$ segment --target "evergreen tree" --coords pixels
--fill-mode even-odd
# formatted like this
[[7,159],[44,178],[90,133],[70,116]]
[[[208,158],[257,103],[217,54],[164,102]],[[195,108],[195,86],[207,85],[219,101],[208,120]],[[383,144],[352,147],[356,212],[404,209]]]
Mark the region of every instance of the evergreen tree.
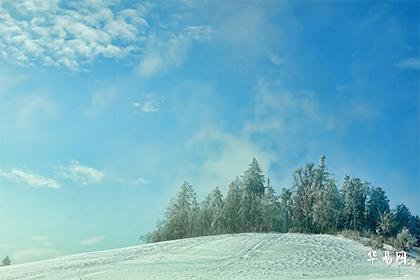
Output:
[[325,182],[325,185],[317,190],[316,201],[314,205],[313,213],[314,221],[319,232],[324,233],[337,231],[338,223],[340,219],[340,197],[339,192],[335,183],[332,178]]
[[11,261],[9,257],[7,256],[3,259],[2,264],[3,266],[7,266],[11,265]]
[[241,222],[239,214],[240,209],[241,197],[240,185],[241,183],[239,178],[236,178],[229,186],[227,195],[225,201],[223,211],[224,220],[225,224],[224,228],[227,233],[236,233],[240,232],[241,228]]
[[412,216],[412,220],[413,228],[412,233],[416,239],[417,241],[416,246],[419,247],[420,247],[420,218],[417,214],[416,216]]
[[196,194],[194,191],[193,194],[191,202],[190,222],[190,236],[194,237],[196,236],[200,236],[200,207],[197,200]]
[[393,217],[391,213],[389,212],[385,212],[381,214],[380,215],[380,220],[375,230],[376,233],[381,236],[385,237],[389,237],[390,234],[392,229],[393,221]]
[[223,196],[218,187],[216,187],[211,193],[207,195],[203,202],[201,207],[200,218],[200,229],[201,235],[208,235],[224,233],[225,229],[224,228],[224,222],[223,207],[224,203],[223,200]]
[[409,209],[403,204],[399,204],[394,211],[393,215],[394,221],[394,225],[392,231],[393,235],[395,235],[399,232],[405,227],[406,227],[410,230],[414,229],[413,228],[413,223],[412,216]]
[[198,211],[196,196],[196,194],[190,184],[184,181],[176,198],[172,200],[171,204],[167,210],[166,215],[166,220],[164,228],[165,232],[164,236],[166,240],[178,239],[188,237],[195,236],[195,226],[198,222],[192,217],[198,217],[197,211]]
[[283,188],[280,197],[280,225],[281,223],[280,230],[282,232],[288,232],[289,230],[292,226],[292,218],[293,206],[292,193],[289,189],[285,188]]
[[262,197],[264,193],[265,189],[264,184],[264,176],[259,164],[255,158],[254,157],[252,161],[249,166],[249,167],[245,172],[242,179],[243,185],[246,190],[251,193],[255,194],[260,197]]
[[223,196],[221,192],[218,187],[216,187],[211,194],[211,199],[210,203],[211,215],[212,215],[211,222],[210,233],[213,234],[218,234],[223,233],[224,229],[223,212],[224,201],[223,203]]
[[245,232],[252,231],[257,231],[261,224],[262,219],[260,203],[261,203],[261,199],[264,193],[264,176],[260,167],[258,163],[255,158],[254,158],[242,177],[241,200],[241,206],[239,211],[240,215],[241,223],[241,231]]
[[262,223],[259,229],[264,232],[279,231],[280,229],[280,206],[277,201],[277,197],[273,188],[269,183],[269,179],[265,191],[265,193],[261,201],[261,209]]
[[332,174],[329,173],[325,164],[325,156],[321,156],[316,173],[314,193],[313,216],[314,227],[316,231],[322,233],[336,231],[340,213],[340,196]]
[[200,219],[200,235],[202,236],[209,235],[211,231],[211,227],[213,214],[212,212],[211,205],[212,195],[210,192],[205,198],[201,204]]
[[398,251],[404,250],[405,251],[410,251],[413,246],[417,243],[417,241],[413,235],[412,235],[407,227],[403,227],[394,240],[394,245],[393,243],[394,248]]
[[163,220],[159,221],[154,231],[144,237],[145,241],[153,242],[213,234],[247,232],[268,232],[273,231],[288,232],[292,227],[298,231],[317,233],[335,232],[340,229],[348,229],[361,232],[365,228],[377,233],[372,240],[376,244],[381,245],[385,237],[398,235],[395,241],[398,246],[402,244],[412,244],[411,234],[419,240],[420,234],[420,217],[412,215],[407,207],[403,204],[398,205],[392,213],[389,209],[389,202],[384,191],[378,187],[370,189],[369,183],[364,183],[358,178],[354,178],[346,175],[341,192],[337,188],[333,175],[327,171],[324,155],[322,156],[317,167],[312,163],[307,164],[293,173],[293,186],[292,190],[284,188],[278,197],[268,179],[265,187],[264,175],[258,163],[254,158],[240,179],[236,178],[229,186],[225,201],[221,192],[217,186],[199,205],[193,187],[185,181],[181,187],[176,197],[172,199]]
[[383,189],[379,187],[376,187],[371,190],[371,193],[369,199],[367,203],[367,210],[366,217],[368,229],[372,232],[375,232],[378,225],[381,221],[381,216],[383,216],[390,211],[389,205],[389,201]]
[[367,183],[363,183],[359,178],[353,178],[346,175],[344,181],[343,187],[344,205],[345,227],[346,229],[355,230],[361,232],[365,223],[365,208],[368,185]]
[[297,230],[304,232],[312,232],[314,228],[313,223],[313,213],[312,213],[314,202],[315,196],[315,192],[317,171],[313,163],[308,163],[305,168],[301,168],[295,171],[293,176],[294,180],[293,187],[295,191],[294,195],[293,204],[293,222]]

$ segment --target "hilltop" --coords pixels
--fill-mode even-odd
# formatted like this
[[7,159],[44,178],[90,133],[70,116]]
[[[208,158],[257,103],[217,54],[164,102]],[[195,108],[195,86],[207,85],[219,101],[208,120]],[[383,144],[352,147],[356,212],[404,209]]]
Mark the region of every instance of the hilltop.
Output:
[[[5,280],[19,279],[56,280],[90,280],[169,279],[173,280],[180,279],[242,279],[263,280],[281,279],[399,279],[397,265],[386,266],[380,259],[372,266],[367,260],[367,253],[369,249],[357,242],[330,235],[320,235],[257,233],[245,233],[241,234],[210,236],[169,241],[105,251],[94,252],[68,256],[42,261],[0,268],[0,279]],[[417,279],[420,274],[413,267],[401,267],[401,279]]]

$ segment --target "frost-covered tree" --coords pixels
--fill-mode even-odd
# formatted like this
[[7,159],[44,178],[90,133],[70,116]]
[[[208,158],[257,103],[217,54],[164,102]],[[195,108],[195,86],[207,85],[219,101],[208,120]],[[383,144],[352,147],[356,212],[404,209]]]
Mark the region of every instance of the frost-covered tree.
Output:
[[191,201],[191,208],[189,216],[190,230],[190,236],[194,237],[196,236],[200,236],[200,208],[199,204],[197,200],[196,194],[193,190],[193,195]]
[[280,230],[282,232],[288,232],[289,230],[292,226],[292,222],[293,204],[292,193],[289,189],[285,188],[283,188],[281,193],[280,196],[280,225],[281,223]]
[[380,215],[380,219],[375,230],[375,232],[379,235],[384,237],[388,237],[390,234],[392,229],[393,221],[393,215],[389,212],[385,212],[381,214]]
[[202,236],[209,235],[211,230],[212,218],[213,215],[211,207],[211,202],[212,198],[210,193],[204,199],[201,204],[200,211],[200,235]]
[[394,248],[399,251],[403,250],[405,251],[409,251],[415,245],[417,241],[413,235],[412,235],[407,227],[403,227],[403,229],[399,232],[394,240],[393,245]]
[[217,186],[212,192],[211,195],[210,207],[212,216],[211,222],[210,233],[213,234],[219,234],[224,232],[223,207],[224,205],[223,196],[221,192]]
[[371,189],[369,199],[367,203],[366,216],[367,227],[371,232],[375,232],[376,229],[381,221],[381,216],[383,216],[390,211],[389,202],[384,190],[380,187],[376,187]]
[[412,216],[412,223],[413,229],[412,234],[414,235],[417,240],[417,242],[416,246],[419,247],[420,247],[420,218],[417,214],[416,216]]
[[345,221],[344,221],[346,229],[355,230],[361,232],[365,223],[365,208],[368,185],[367,183],[363,183],[359,178],[354,178],[346,175],[344,180],[343,187],[343,193],[344,213]]
[[317,190],[316,199],[313,210],[313,216],[314,222],[319,232],[323,233],[332,232],[336,231],[338,227],[338,223],[340,219],[341,212],[340,205],[341,207],[340,195],[334,180],[331,178],[325,182],[325,185],[321,188]]
[[237,177],[229,186],[223,209],[224,222],[225,222],[224,228],[227,233],[237,233],[241,231],[241,221],[239,213],[241,206],[240,207],[241,199],[241,192],[240,187],[241,183],[239,178]]
[[261,205],[260,203],[261,209],[262,223],[259,229],[264,232],[279,231],[280,229],[280,217],[281,219],[280,210],[280,206],[277,200],[277,197],[273,188],[270,184],[269,178],[265,191],[265,192],[261,200]]
[[161,232],[154,235],[163,240],[168,240],[184,238],[198,235],[198,212],[199,210],[195,193],[190,183],[184,182],[179,191],[175,199],[172,199],[169,207],[166,212],[165,218],[161,225],[160,224],[157,230]]
[[406,206],[402,204],[398,205],[394,211],[389,211],[389,202],[384,191],[380,188],[374,188],[370,189],[370,185],[358,178],[345,176],[342,190],[338,190],[333,174],[328,172],[325,162],[326,157],[322,156],[317,166],[311,162],[293,172],[293,185],[291,189],[284,188],[278,197],[269,181],[265,184],[264,175],[257,161],[253,159],[248,168],[240,178],[236,178],[229,186],[225,201],[220,190],[216,187],[199,205],[195,193],[190,183],[184,182],[175,198],[172,199],[163,219],[158,222],[154,231],[144,237],[147,241],[152,242],[213,234],[248,232],[265,232],[274,231],[287,232],[292,229],[302,232],[315,233],[336,232],[342,229],[348,229],[360,232],[368,228],[375,234],[372,239],[373,244],[380,244],[385,239],[399,234],[399,240],[413,240],[408,238],[405,228],[415,237],[420,238],[420,217],[412,215]]
[[9,257],[7,256],[3,259],[2,264],[3,266],[7,266],[11,265],[11,261]]
[[259,164],[255,158],[254,157],[251,163],[250,162],[249,168],[245,171],[243,176],[242,179],[244,189],[245,189],[249,192],[257,195],[260,197],[264,194],[265,190],[264,183],[265,182],[263,173]]
[[242,177],[241,192],[241,204],[239,212],[241,221],[241,231],[245,232],[250,231],[258,231],[261,224],[262,219],[260,203],[261,203],[261,199],[264,193],[264,176],[260,167],[258,163],[255,158],[254,158]]
[[207,235],[225,233],[224,225],[223,204],[224,204],[223,200],[223,196],[221,192],[217,186],[211,193],[207,195],[202,203],[200,215],[200,229],[201,235]]
[[392,231],[393,235],[395,235],[399,232],[405,227],[406,227],[411,230],[413,229],[413,222],[411,213],[409,209],[403,204],[402,204],[397,205],[397,206],[393,212],[394,224]]
[[314,189],[315,191],[317,180],[316,182],[317,171],[313,163],[308,163],[304,168],[300,168],[294,172],[294,177],[293,188],[295,191],[293,201],[293,222],[296,229],[302,232],[312,232],[314,228],[313,221],[313,208],[315,197]]
[[325,155],[320,158],[319,164],[316,171],[315,180],[314,196],[313,211],[312,210],[314,224],[316,232],[320,232],[323,233],[336,231],[340,213],[340,196],[332,174],[329,173],[325,164]]

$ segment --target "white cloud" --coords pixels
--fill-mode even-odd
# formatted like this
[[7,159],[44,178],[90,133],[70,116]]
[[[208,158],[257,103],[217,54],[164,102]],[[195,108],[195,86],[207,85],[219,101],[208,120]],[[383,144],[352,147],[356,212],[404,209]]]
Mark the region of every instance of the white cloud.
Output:
[[14,253],[13,256],[12,261],[16,263],[21,263],[41,260],[53,258],[61,256],[63,254],[59,251],[54,249],[40,248],[32,248],[30,249],[20,250]]
[[103,242],[106,238],[106,236],[95,236],[79,241],[80,245],[88,246],[89,245],[94,245]]
[[47,236],[42,235],[38,236],[32,236],[32,240],[33,240],[43,245],[43,246],[50,247],[52,246],[52,242],[51,242],[49,237]]
[[269,82],[261,78],[257,83],[255,99],[252,117],[245,122],[244,132],[248,135],[253,135],[258,134],[263,135],[267,133],[276,137],[276,139],[285,138],[289,139],[293,143],[293,139],[302,141],[302,135],[310,135],[317,132],[337,130],[345,131],[349,125],[355,122],[361,122],[366,125],[376,120],[379,116],[379,112],[366,100],[362,98],[350,95],[346,100],[332,108],[323,103],[318,94],[312,91],[306,90],[298,90],[290,91],[282,87],[281,83],[277,81]]
[[139,184],[140,185],[146,185],[150,183],[149,181],[143,178],[140,177],[136,179],[132,182]]
[[56,189],[60,187],[60,184],[55,180],[51,178],[39,175],[31,171],[15,168],[9,169],[11,170],[0,169],[0,177],[2,177],[13,182],[26,184],[35,187],[43,187],[52,188]]
[[205,40],[210,39],[217,33],[211,26],[205,25],[207,26],[189,26],[184,29],[187,36],[190,38],[197,40]]
[[270,62],[275,65],[278,66],[282,66],[280,65],[284,64],[284,59],[283,59],[279,56],[275,54],[271,54],[269,57]]
[[142,112],[149,113],[158,111],[158,107],[157,109],[154,104],[150,101],[147,101],[143,103],[139,102],[133,102],[133,106],[140,109]]
[[169,67],[174,66],[178,66],[184,61],[185,55],[190,44],[190,39],[182,35],[178,36],[173,36],[165,42],[157,40],[157,38],[153,38],[149,43],[149,45],[141,59],[138,68],[138,72],[141,77],[146,78],[150,77],[157,74],[165,72]]
[[49,237],[47,236],[32,236],[32,239],[36,241],[44,241],[49,239]]
[[19,64],[31,65],[37,63],[60,66],[75,70],[85,63],[101,57],[119,58],[124,57],[137,49],[136,43],[144,37],[144,33],[149,26],[143,16],[146,9],[142,6],[138,6],[138,9],[121,9],[120,6],[108,1],[97,1],[93,3],[82,1],[75,1],[69,2],[54,0],[22,0],[18,1],[0,1],[0,58]]
[[264,80],[259,80],[256,87],[256,97],[252,120],[247,122],[244,129],[247,134],[258,133],[264,133],[289,134],[301,131],[316,124],[327,128],[332,125],[331,121],[323,111],[313,92],[309,91],[302,91],[292,92],[281,89],[281,87],[275,84],[269,83]]
[[0,58],[20,65],[33,65],[38,64],[59,66],[74,70],[78,70],[88,63],[103,58],[101,57],[120,59],[133,54],[136,57],[141,56],[141,60],[138,66],[138,73],[143,77],[149,77],[158,73],[165,72],[169,67],[179,65],[184,59],[186,51],[193,40],[208,40],[214,33],[213,28],[207,25],[182,26],[175,16],[170,16],[177,11],[165,11],[165,20],[155,22],[150,26],[146,17],[156,18],[154,9],[166,9],[165,7],[151,4],[126,3],[122,5],[119,1],[84,1],[36,0],[0,1]]
[[144,178],[140,177],[139,177],[135,179],[128,179],[116,178],[115,180],[119,183],[123,185],[139,187],[143,187],[150,184],[150,181]]
[[223,187],[227,187],[229,183],[235,179],[235,176],[239,176],[247,169],[249,164],[253,158],[257,159],[266,175],[271,166],[272,162],[276,160],[275,156],[270,153],[254,142],[245,135],[236,135],[214,128],[207,128],[200,131],[189,144],[192,149],[198,149],[206,155],[205,160],[198,168],[193,170],[191,175],[194,183],[208,191],[208,188],[213,188],[216,186]]
[[187,53],[193,41],[209,40],[215,32],[213,30],[210,26],[188,26],[177,34],[174,33],[164,34],[163,39],[160,39],[156,36],[151,36],[137,68],[139,75],[144,78],[148,78],[157,74],[164,73],[171,67],[175,67],[181,65],[184,61]]
[[91,167],[81,165],[78,161],[72,161],[69,166],[60,168],[59,172],[63,177],[67,178],[84,185],[96,184],[101,182],[105,175],[103,172]]
[[403,60],[395,65],[397,68],[411,70],[420,70],[420,57],[412,57],[404,60]]

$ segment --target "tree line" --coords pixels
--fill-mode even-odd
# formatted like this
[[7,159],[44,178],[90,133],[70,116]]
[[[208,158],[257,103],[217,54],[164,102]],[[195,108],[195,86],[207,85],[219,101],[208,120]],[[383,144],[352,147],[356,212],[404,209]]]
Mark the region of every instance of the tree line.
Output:
[[254,232],[279,232],[326,233],[335,234],[341,232],[351,232],[370,237],[376,242],[382,243],[386,239],[391,239],[402,234],[409,239],[412,245],[420,240],[420,216],[411,214],[409,209],[403,204],[398,204],[394,210],[390,208],[389,201],[384,190],[358,178],[346,175],[340,189],[333,173],[329,172],[325,164],[325,156],[322,156],[318,165],[309,163],[293,172],[293,184],[288,188],[284,188],[277,195],[269,179],[265,180],[261,167],[254,158],[242,176],[236,178],[229,186],[225,198],[218,187],[212,191],[199,203],[194,189],[188,182],[184,182],[175,198],[172,199],[163,219],[158,222],[156,228],[150,233],[143,237],[148,242],[154,242],[200,236],[231,233]]

